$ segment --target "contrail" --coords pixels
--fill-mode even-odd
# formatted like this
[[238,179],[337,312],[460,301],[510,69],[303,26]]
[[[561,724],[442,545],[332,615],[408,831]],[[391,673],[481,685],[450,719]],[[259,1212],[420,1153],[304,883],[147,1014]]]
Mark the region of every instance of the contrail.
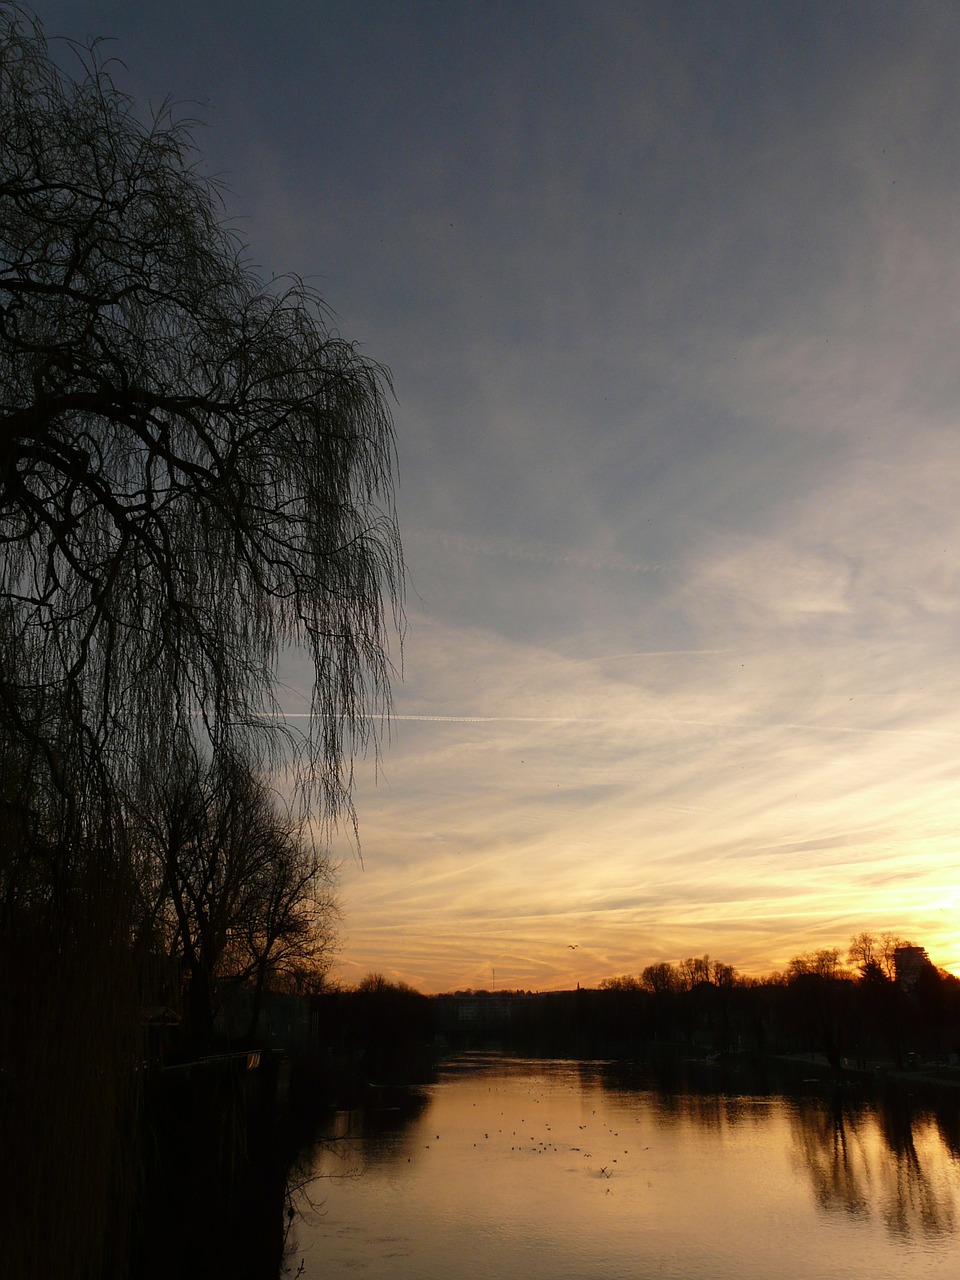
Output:
[[[463,724],[488,724],[509,723],[532,724],[564,724],[655,725],[721,729],[729,732],[783,729],[833,735],[892,736],[952,740],[958,735],[954,729],[830,725],[774,720],[696,719],[687,717],[651,716],[491,716],[400,714],[393,713],[385,716],[367,715],[361,718],[389,723],[405,722]],[[287,720],[324,718],[307,712],[259,712],[261,718]]]
[[608,717],[546,716],[453,716],[431,715],[394,715],[389,719],[401,721],[457,723],[496,723],[505,722],[528,723],[604,723]]
[[[415,722],[463,723],[500,723],[505,722],[528,723],[609,723],[610,717],[548,716],[477,716],[396,714],[392,714],[385,717],[373,716],[363,717],[369,719],[387,719],[391,723],[400,721]],[[308,712],[289,712],[279,711],[260,713],[265,718],[292,719],[306,719],[317,718]]]

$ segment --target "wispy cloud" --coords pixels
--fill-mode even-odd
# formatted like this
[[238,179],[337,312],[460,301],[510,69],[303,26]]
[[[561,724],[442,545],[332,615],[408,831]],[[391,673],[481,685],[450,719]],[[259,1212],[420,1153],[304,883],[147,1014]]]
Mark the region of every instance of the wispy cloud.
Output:
[[[703,950],[753,970],[785,964],[792,950],[840,943],[859,927],[893,928],[929,943],[937,960],[960,966],[956,937],[960,706],[960,469],[957,464],[960,255],[956,254],[960,19],[951,5],[772,8],[759,27],[746,7],[560,6],[547,24],[534,5],[503,27],[498,7],[302,6],[278,24],[256,6],[127,6],[114,23],[139,98],[212,102],[213,127],[201,137],[214,169],[227,172],[259,261],[313,278],[367,351],[391,366],[398,395],[399,504],[410,569],[409,623],[389,745],[380,761],[357,764],[363,869],[345,842],[346,976],[374,967],[430,986],[503,984],[553,987]],[[286,713],[295,724],[309,713],[303,657],[285,654]],[[65,28],[101,20],[92,7],[47,0],[47,22]]]

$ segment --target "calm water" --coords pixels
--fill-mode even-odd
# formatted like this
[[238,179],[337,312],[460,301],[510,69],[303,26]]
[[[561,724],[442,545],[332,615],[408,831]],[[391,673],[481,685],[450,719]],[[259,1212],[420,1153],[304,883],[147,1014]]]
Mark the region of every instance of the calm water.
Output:
[[661,1086],[612,1064],[477,1057],[450,1062],[436,1084],[407,1099],[381,1098],[384,1108],[338,1113],[326,1144],[317,1151],[295,1231],[289,1270],[317,1280],[363,1275],[383,1280],[609,1280],[614,1277],[738,1280],[955,1278],[960,1272],[960,1155],[955,1110],[945,1116],[892,1101],[875,1106],[851,1094],[840,1107],[812,1084],[790,1096],[723,1091],[707,1072],[697,1086]]

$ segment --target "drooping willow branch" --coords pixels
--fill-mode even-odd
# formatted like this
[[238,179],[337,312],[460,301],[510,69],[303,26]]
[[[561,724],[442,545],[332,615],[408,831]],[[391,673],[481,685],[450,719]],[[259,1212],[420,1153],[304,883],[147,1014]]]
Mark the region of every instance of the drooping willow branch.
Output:
[[298,279],[265,284],[245,260],[243,246],[224,225],[219,191],[199,174],[190,130],[166,109],[145,125],[113,82],[97,47],[73,50],[81,70],[73,79],[54,62],[41,33],[9,6],[0,11],[0,627],[0,680],[8,730],[31,723],[39,734],[56,707],[69,707],[82,718],[83,737],[120,773],[188,719],[201,724],[213,744],[235,747],[275,706],[277,657],[289,646],[304,647],[314,676],[307,774],[333,813],[349,803],[349,759],[389,705],[390,641],[402,607],[403,567],[393,503],[395,463],[388,374],[338,335],[320,298]]

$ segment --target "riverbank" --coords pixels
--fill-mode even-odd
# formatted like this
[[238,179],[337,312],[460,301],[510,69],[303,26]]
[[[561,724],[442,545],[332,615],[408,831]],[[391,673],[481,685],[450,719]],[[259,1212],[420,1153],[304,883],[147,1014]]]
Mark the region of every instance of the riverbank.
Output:
[[[881,1085],[892,1084],[909,1088],[943,1090],[960,1090],[960,1067],[950,1064],[919,1061],[911,1067],[898,1067],[888,1060],[871,1060],[855,1062],[844,1060],[841,1065],[840,1080],[876,1083]],[[823,1054],[772,1054],[770,1060],[798,1069],[807,1070],[826,1079],[837,1079],[837,1073]]]

